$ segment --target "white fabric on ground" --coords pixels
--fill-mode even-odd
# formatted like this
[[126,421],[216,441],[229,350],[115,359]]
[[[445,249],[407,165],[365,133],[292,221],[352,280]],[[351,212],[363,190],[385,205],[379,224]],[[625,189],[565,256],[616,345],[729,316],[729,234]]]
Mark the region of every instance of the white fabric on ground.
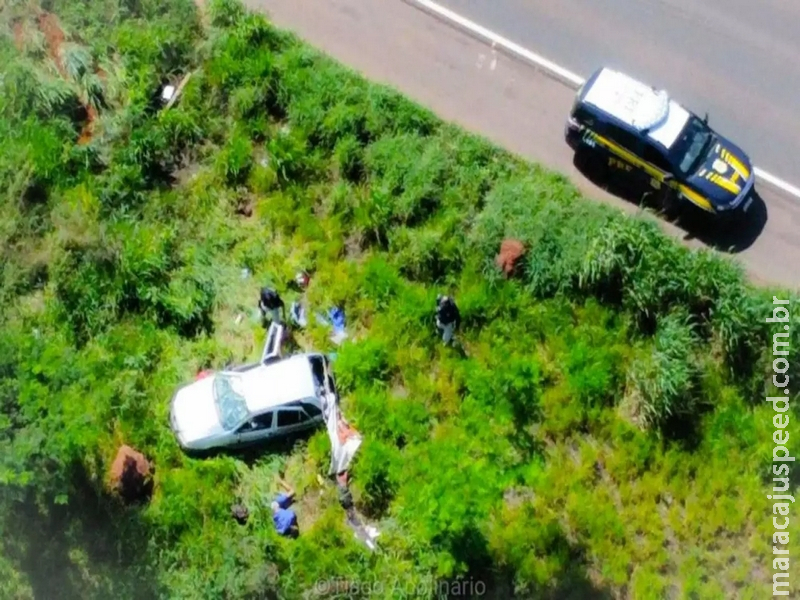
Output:
[[338,407],[331,401],[326,419],[327,428],[332,447],[330,469],[329,474],[337,474],[348,469],[351,462],[362,442],[362,438],[359,432],[349,426],[342,417]]

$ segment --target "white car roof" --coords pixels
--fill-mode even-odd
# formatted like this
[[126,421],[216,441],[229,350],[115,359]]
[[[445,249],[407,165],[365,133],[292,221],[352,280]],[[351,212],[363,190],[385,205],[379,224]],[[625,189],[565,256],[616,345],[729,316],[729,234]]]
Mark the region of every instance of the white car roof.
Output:
[[295,401],[317,396],[317,391],[309,360],[310,355],[304,354],[297,354],[266,365],[261,365],[240,373],[225,373],[240,377],[242,391],[245,398],[248,410],[252,413],[259,412]]
[[690,116],[689,112],[669,97],[666,91],[656,89],[619,71],[603,67],[582,100],[613,116],[629,126],[640,130],[649,128],[648,136],[668,149],[673,145]]

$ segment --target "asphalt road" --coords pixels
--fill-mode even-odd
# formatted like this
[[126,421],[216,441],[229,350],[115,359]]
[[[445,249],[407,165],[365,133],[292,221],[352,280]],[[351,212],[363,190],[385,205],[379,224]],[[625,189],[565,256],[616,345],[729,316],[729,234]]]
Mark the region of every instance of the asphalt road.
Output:
[[[710,123],[745,148],[758,166],[794,184],[791,167],[800,155],[800,120],[789,118],[798,101],[791,92],[800,92],[800,63],[791,67],[789,55],[800,56],[800,35],[792,42],[792,23],[800,22],[800,9],[774,0],[762,0],[756,7],[742,0],[648,0],[606,0],[602,14],[587,0],[446,0],[446,6],[583,76],[600,64],[614,64],[666,89],[696,112],[710,112]],[[489,138],[512,151],[567,174],[585,194],[634,213],[635,205],[596,187],[573,167],[571,151],[563,141],[563,123],[575,92],[520,61],[496,51],[472,37],[399,0],[245,0],[251,7],[266,11],[276,24],[295,31],[307,41],[373,80],[388,83],[447,118]],[[724,236],[711,227],[688,223],[680,226],[661,222],[666,230],[694,248],[705,245],[726,251],[739,258],[754,281],[800,288],[800,199],[762,183],[756,186],[762,200],[749,228]],[[737,46],[739,36],[747,37],[750,50]]]
[[603,0],[437,0],[439,3],[584,77],[601,65],[615,66],[665,90],[700,115],[708,111],[711,124],[746,150],[759,167],[793,184],[800,180],[800,92],[800,3],[781,0]]

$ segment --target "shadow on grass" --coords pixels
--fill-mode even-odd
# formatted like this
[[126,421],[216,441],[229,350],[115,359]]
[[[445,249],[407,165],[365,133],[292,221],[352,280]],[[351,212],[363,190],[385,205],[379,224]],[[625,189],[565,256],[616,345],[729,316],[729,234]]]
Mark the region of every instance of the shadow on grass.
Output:
[[696,451],[703,440],[703,431],[702,424],[703,416],[712,410],[710,405],[703,405],[694,412],[690,412],[679,414],[672,414],[667,418],[661,427],[661,433],[666,441],[674,443],[683,450],[690,453]]
[[573,164],[586,178],[599,187],[627,202],[652,211],[665,221],[685,232],[684,241],[695,239],[709,247],[725,253],[736,254],[748,249],[756,241],[763,231],[768,220],[768,212],[766,204],[755,189],[753,193],[753,202],[745,215],[741,214],[727,222],[689,203],[666,212],[654,198],[643,200],[645,193],[653,190],[645,186],[632,184],[605,168],[592,164],[576,153]]
[[[611,590],[592,581],[589,575],[590,567],[585,558],[583,550],[567,541],[562,533],[550,550],[550,554],[560,554],[565,560],[565,568],[554,576],[552,584],[548,586],[535,586],[518,589],[514,571],[510,568],[471,570],[466,579],[471,586],[462,584],[460,597],[457,593],[447,597],[483,598],[485,600],[505,600],[513,598],[526,599],[534,598],[542,600],[610,600],[616,596]],[[451,590],[455,590],[458,580],[445,583]]]
[[241,446],[204,451],[186,452],[187,456],[199,460],[208,459],[219,456],[229,456],[243,461],[248,467],[252,467],[258,460],[269,454],[289,455],[298,444],[304,444],[317,432],[319,428],[312,428],[307,430],[276,438],[255,442]]
[[251,467],[260,459],[269,454],[288,455],[294,451],[298,445],[305,444],[313,435],[318,429],[314,428],[277,439],[250,446],[231,452],[235,456]]
[[10,516],[4,524],[4,545],[7,555],[27,577],[36,598],[82,599],[91,598],[109,598],[152,599],[162,595],[148,561],[149,532],[137,507],[123,505],[119,500],[96,486],[81,463],[71,466],[70,480],[71,488],[66,504],[47,502],[40,509],[32,493],[26,498],[14,504],[6,514]]

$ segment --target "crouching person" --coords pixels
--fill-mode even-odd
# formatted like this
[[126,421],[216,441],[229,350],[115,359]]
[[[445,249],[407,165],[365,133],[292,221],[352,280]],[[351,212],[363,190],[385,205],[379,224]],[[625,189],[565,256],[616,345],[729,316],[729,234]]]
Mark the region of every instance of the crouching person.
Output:
[[295,494],[293,489],[281,480],[281,484],[287,492],[279,494],[275,500],[271,504],[273,516],[273,522],[277,532],[283,536],[296,539],[299,535],[299,528],[296,514],[290,507],[293,502]]

